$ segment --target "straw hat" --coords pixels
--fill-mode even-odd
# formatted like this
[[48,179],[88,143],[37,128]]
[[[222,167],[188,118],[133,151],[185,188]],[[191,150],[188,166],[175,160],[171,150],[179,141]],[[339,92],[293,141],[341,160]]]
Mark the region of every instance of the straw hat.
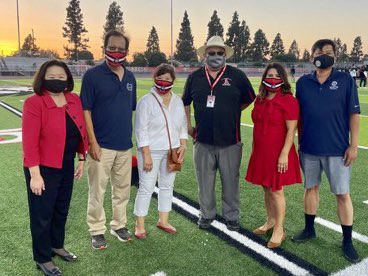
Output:
[[224,48],[226,56],[227,59],[231,57],[233,55],[234,51],[233,49],[226,45],[225,44],[223,40],[220,36],[213,36],[207,41],[206,45],[202,46],[201,47],[197,49],[197,53],[200,57],[204,58],[205,53],[207,48],[214,47],[219,47]]

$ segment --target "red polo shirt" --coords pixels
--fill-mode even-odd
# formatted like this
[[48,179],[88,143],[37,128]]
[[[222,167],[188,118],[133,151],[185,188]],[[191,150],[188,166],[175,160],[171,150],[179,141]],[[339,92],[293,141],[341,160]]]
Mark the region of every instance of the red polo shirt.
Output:
[[85,155],[88,148],[88,141],[82,106],[78,95],[71,93],[64,93],[67,103],[62,107],[57,107],[55,103],[47,91],[45,91],[42,96],[36,94],[26,99],[23,109],[22,124],[23,163],[25,167],[30,167],[42,165],[54,168],[62,168],[66,136],[66,111],[78,128],[82,138],[78,147],[78,153]]

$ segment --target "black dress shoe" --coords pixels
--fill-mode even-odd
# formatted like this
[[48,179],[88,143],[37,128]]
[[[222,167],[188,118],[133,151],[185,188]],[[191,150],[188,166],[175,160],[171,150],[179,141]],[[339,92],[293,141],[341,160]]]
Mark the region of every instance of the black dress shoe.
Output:
[[202,229],[207,229],[211,227],[211,222],[212,224],[213,219],[199,218],[198,222],[197,223],[199,228]]
[[306,230],[308,229],[303,229],[301,232],[296,235],[292,237],[292,241],[296,243],[302,243],[312,239],[316,238],[316,234],[314,229]]
[[53,250],[52,251],[52,257],[57,256],[58,256],[63,260],[67,262],[73,262],[77,261],[78,257],[72,253],[67,251],[66,250],[67,254],[66,255],[62,255],[57,253]]
[[352,263],[358,263],[360,260],[359,256],[353,245],[351,241],[347,242],[343,242],[342,247],[343,254],[346,259]]
[[236,221],[226,221],[226,225],[228,230],[233,231],[238,231],[240,227],[239,222],[235,220]]
[[58,267],[54,267],[53,269],[49,270],[43,265],[45,264],[37,263],[36,261],[36,268],[40,270],[44,273],[45,276],[62,276],[62,272],[61,271]]

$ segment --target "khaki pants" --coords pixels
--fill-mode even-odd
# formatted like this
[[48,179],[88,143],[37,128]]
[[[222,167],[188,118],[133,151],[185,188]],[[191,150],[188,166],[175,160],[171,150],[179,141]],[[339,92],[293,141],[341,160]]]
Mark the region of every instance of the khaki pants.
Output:
[[127,221],[126,212],[126,208],[130,197],[131,175],[132,154],[130,149],[125,151],[118,151],[101,148],[102,152],[100,161],[95,161],[88,155],[88,178],[89,190],[87,216],[87,223],[89,227],[89,231],[91,235],[95,235],[104,234],[106,230],[105,222],[106,222],[105,212],[103,206],[106,188],[109,178],[111,179],[112,193],[112,211],[113,215],[110,224],[111,229],[116,230],[125,227]]

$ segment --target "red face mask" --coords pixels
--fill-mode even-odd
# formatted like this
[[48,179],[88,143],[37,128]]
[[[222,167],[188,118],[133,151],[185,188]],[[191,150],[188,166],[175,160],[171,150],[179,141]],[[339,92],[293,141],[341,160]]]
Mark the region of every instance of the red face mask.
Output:
[[127,54],[127,52],[121,52],[105,51],[105,58],[110,66],[115,67],[117,67],[122,66]]
[[282,80],[281,79],[273,78],[265,78],[262,83],[263,83],[267,91],[270,92],[275,93],[280,92],[282,91],[282,87],[280,87],[284,84]]
[[155,87],[158,93],[162,95],[166,94],[171,91],[171,90],[173,86],[173,82],[171,81],[159,80],[155,80]]

